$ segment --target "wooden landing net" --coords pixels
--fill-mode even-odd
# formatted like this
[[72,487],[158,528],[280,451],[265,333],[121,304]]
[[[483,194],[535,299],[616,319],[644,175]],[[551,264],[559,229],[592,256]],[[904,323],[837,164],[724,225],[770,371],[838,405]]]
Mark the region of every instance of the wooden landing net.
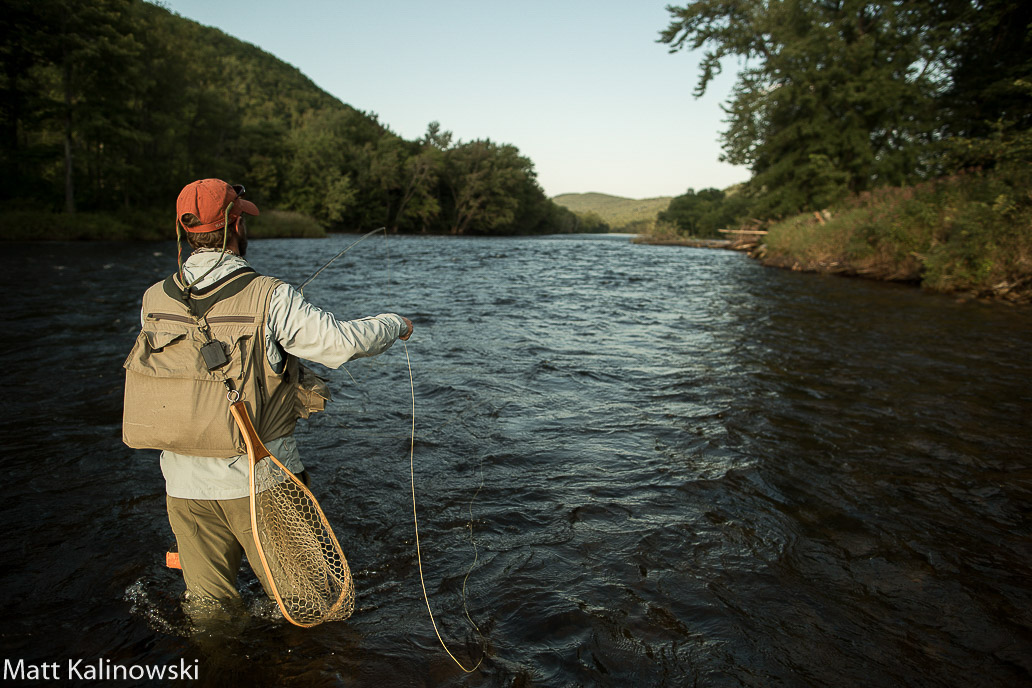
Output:
[[269,587],[285,618],[292,624],[305,627],[349,617],[354,609],[354,586],[347,562],[329,523],[315,498],[300,480],[271,454],[258,437],[243,401],[237,401],[229,407],[246,443],[250,465],[250,505],[252,532]]

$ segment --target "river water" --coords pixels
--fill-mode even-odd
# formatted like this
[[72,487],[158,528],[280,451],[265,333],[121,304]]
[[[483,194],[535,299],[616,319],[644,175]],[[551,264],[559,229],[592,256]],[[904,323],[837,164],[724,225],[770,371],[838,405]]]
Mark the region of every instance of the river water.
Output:
[[[410,394],[404,347],[325,373],[337,401],[298,430],[298,445],[354,573],[359,603],[349,621],[298,629],[267,613],[252,573],[243,570],[240,583],[256,614],[217,636],[193,635],[180,607],[181,575],[162,566],[171,539],[155,452],[129,450],[120,441],[122,362],[136,336],[141,291],[175,269],[174,244],[5,244],[0,282],[4,286],[2,556],[3,658],[28,663],[67,662],[197,666],[198,685],[341,686],[1032,686],[1032,467],[1032,310],[928,295],[906,287],[764,269],[737,252],[631,245],[625,237],[578,236],[523,239],[372,237],[339,260],[305,290],[311,300],[347,318],[394,310],[415,320],[409,348],[416,399],[415,486],[426,591],[441,634],[463,665],[487,656],[475,674],[464,674],[439,645],[423,597],[414,541],[409,470]],[[257,268],[296,284],[355,237],[253,241],[249,257]]]

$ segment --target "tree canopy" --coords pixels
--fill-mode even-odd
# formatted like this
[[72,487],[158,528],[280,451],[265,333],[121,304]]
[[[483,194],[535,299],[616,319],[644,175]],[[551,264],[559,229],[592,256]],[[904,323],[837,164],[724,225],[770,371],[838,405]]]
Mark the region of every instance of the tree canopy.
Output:
[[942,142],[952,136],[980,137],[992,131],[1010,134],[1028,130],[1032,116],[1032,46],[1028,28],[1032,22],[1032,4],[1018,0],[883,0],[874,2],[861,0],[697,0],[681,7],[667,7],[673,20],[659,38],[674,52],[684,49],[704,50],[695,93],[701,96],[729,57],[739,61],[741,69],[729,103],[722,141],[725,161],[750,167],[753,175],[743,191],[753,198],[751,213],[764,217],[781,217],[801,211],[821,209],[844,196],[882,186],[913,183],[943,170]]
[[703,189],[697,192],[689,187],[686,193],[671,200],[669,207],[658,214],[658,221],[673,224],[690,236],[700,237],[711,236],[719,236],[718,230],[731,226],[746,210],[746,200],[741,194],[735,193],[729,194],[722,190],[711,188]]

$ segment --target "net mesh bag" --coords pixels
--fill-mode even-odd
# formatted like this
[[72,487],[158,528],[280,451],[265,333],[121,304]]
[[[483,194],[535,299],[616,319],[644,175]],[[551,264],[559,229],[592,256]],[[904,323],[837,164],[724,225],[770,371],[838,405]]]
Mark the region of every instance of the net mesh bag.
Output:
[[336,538],[316,499],[300,480],[274,457],[258,439],[242,401],[230,406],[244,436],[251,464],[251,515],[253,536],[270,589],[286,619],[293,624],[306,627],[329,621],[346,619],[354,610],[354,586],[347,562]]

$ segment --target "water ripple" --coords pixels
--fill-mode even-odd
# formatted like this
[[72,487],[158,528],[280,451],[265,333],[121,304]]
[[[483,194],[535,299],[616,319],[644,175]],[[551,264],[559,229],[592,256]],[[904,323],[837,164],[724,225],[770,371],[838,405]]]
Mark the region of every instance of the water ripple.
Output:
[[[212,643],[190,636],[181,607],[182,579],[160,563],[170,538],[156,456],[120,445],[121,364],[136,334],[140,293],[175,267],[173,244],[8,244],[0,277],[9,294],[0,359],[6,369],[2,426],[8,479],[0,509],[7,656],[60,662],[67,655],[142,663],[200,659],[204,686],[243,680],[255,685],[728,686],[1032,686],[1032,479],[1027,460],[1032,428],[1032,311],[953,301],[906,288],[763,269],[734,252],[629,245],[625,238],[474,239],[391,237],[389,271],[381,243],[366,241],[305,290],[313,301],[349,318],[392,310],[414,318],[417,333],[409,345],[417,395],[416,481],[426,587],[442,633],[462,658],[480,657],[480,638],[465,620],[463,599],[484,634],[487,657],[476,677],[468,678],[443,654],[426,614],[415,554],[408,469],[408,376],[401,350],[348,364],[347,372],[325,371],[337,401],[297,432],[304,460],[355,573],[359,608],[348,622],[303,631],[284,624],[264,603],[252,573],[240,575],[252,614],[247,628]],[[256,267],[298,283],[350,238],[322,241],[259,241],[251,248]]]

